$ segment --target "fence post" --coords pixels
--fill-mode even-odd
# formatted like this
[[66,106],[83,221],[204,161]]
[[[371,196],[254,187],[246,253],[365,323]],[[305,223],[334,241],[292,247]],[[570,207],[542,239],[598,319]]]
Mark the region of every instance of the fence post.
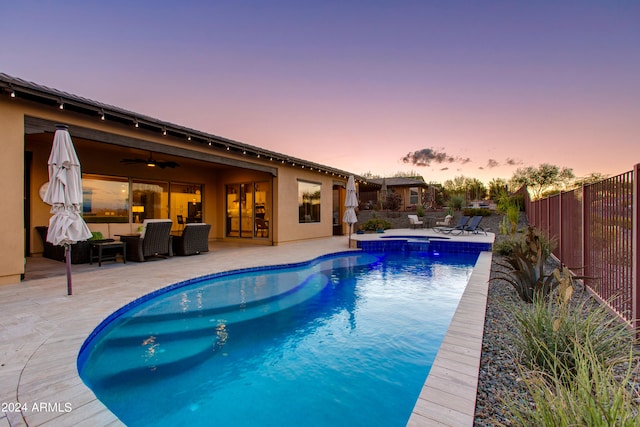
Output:
[[558,201],[557,228],[558,236],[557,240],[558,246],[558,257],[563,265],[567,264],[563,251],[564,247],[563,243],[564,239],[563,232],[563,214],[564,216],[563,207],[563,199],[564,199],[562,190],[558,195],[559,199]]
[[636,332],[636,338],[640,337],[640,258],[639,254],[640,232],[640,210],[639,206],[640,200],[640,164],[636,164],[633,170],[633,174],[632,223],[632,313],[633,317],[632,322]]
[[586,276],[592,276],[591,267],[591,241],[589,237],[590,229],[590,218],[591,194],[589,190],[591,187],[583,183],[582,190],[582,205],[581,209],[582,219],[582,260],[583,274]]

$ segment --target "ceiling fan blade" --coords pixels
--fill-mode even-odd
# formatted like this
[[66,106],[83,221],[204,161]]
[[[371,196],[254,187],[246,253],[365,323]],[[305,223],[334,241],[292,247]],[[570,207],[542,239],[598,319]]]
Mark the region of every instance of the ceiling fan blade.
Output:
[[129,164],[144,163],[148,162],[146,160],[137,158],[133,158],[135,159],[123,159],[122,158],[121,163]]
[[156,165],[163,169],[167,167],[172,168],[178,167],[180,165],[176,162],[172,161],[158,161],[157,160]]

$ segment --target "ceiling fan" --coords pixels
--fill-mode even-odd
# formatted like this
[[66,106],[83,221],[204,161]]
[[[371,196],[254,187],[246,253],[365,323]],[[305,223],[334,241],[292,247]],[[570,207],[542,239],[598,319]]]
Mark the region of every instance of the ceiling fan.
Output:
[[164,161],[156,160],[152,158],[152,154],[150,151],[148,159],[137,158],[133,158],[123,159],[122,158],[121,163],[128,164],[144,164],[150,167],[158,167],[163,169],[168,167],[173,168],[180,166],[177,162],[171,161]]

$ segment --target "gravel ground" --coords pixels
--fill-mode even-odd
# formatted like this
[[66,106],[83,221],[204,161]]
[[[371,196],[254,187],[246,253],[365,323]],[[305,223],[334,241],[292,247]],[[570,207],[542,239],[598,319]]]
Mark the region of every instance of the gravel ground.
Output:
[[[474,427],[497,426],[515,426],[507,417],[505,407],[501,400],[506,396],[518,395],[524,399],[528,399],[528,393],[518,370],[517,358],[510,337],[510,332],[514,330],[514,321],[503,306],[506,303],[523,304],[511,285],[503,281],[497,280],[489,283],[488,299],[487,303],[477,397]],[[496,240],[502,239],[498,234],[498,225],[501,220],[501,216],[494,216],[483,219],[483,225],[488,226],[497,235]],[[506,269],[497,264],[502,257],[494,253],[492,266],[491,277],[496,277],[496,273]],[[573,295],[575,299],[590,299],[593,304],[598,304],[586,291],[580,290]],[[635,383],[631,385],[636,391],[640,391],[640,373],[636,378]],[[545,268],[550,271],[557,266],[551,258]],[[519,228],[526,227],[526,219],[521,215]]]

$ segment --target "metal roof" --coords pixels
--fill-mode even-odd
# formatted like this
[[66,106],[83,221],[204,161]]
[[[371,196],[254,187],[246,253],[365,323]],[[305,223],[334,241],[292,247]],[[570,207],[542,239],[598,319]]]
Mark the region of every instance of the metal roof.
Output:
[[147,131],[182,139],[195,145],[207,145],[217,149],[278,162],[292,166],[304,168],[321,173],[336,175],[343,178],[353,174],[357,181],[366,182],[365,178],[346,171],[254,146],[230,139],[172,123],[79,96],[0,73],[0,94],[4,93],[13,98],[18,98],[34,102],[54,108],[69,110],[78,113],[93,116],[100,120],[111,121],[140,128]]

